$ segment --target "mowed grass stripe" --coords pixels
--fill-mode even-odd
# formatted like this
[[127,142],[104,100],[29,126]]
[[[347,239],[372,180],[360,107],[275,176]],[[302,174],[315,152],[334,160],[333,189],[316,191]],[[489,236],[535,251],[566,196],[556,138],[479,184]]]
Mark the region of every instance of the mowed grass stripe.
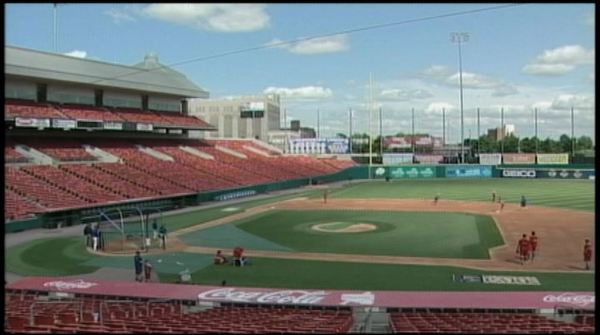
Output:
[[473,201],[491,201],[492,190],[507,203],[516,203],[520,202],[521,195],[525,195],[529,204],[543,206],[550,206],[588,210],[593,211],[595,207],[594,199],[595,192],[594,188],[595,184],[591,181],[539,180],[518,179],[462,180],[438,179],[434,180],[398,180],[390,182],[375,181],[355,184],[332,193],[333,198],[388,198],[419,199],[432,199],[439,192],[442,199]]

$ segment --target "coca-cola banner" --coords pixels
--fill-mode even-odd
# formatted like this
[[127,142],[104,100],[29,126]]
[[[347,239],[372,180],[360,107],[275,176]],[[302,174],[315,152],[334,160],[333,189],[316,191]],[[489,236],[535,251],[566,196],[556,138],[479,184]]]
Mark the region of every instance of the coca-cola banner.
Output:
[[[432,308],[553,308],[558,305],[586,309],[595,309],[595,292],[549,292],[545,291],[527,292],[513,292],[509,291],[489,292],[438,292],[402,291],[364,291],[272,288],[232,287],[150,283],[140,283],[132,281],[117,281],[90,279],[78,276],[69,277],[28,277],[7,285],[5,288],[47,292],[60,292],[121,297],[133,297],[157,299],[171,299],[204,302],[221,302],[327,306],[364,306]],[[515,280],[514,276],[490,276],[489,281],[496,285],[537,285],[534,279]]]
[[484,165],[500,165],[501,163],[502,155],[499,153],[483,153],[479,154],[479,164]]
[[15,119],[15,126],[20,127],[28,127],[41,128],[39,129],[45,128],[49,128],[50,126],[50,119],[25,118],[17,117]]
[[518,153],[506,154],[506,153],[502,155],[503,160],[503,164],[535,164],[535,160],[536,156],[537,155],[533,154]]
[[443,160],[443,155],[414,155],[416,162],[423,164],[437,164],[442,162]]

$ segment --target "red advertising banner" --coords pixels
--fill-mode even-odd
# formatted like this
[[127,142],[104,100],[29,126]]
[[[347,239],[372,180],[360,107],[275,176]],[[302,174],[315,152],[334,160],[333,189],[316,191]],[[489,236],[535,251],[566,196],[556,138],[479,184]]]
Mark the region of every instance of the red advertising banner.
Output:
[[508,154],[506,153],[502,155],[503,163],[504,164],[535,164],[536,155],[534,154],[518,153],[512,153]]
[[[472,292],[390,291],[362,291],[266,288],[206,286],[156,283],[147,283],[101,280],[73,276],[71,277],[28,277],[7,285],[6,288],[50,292],[63,292],[83,294],[129,297],[174,299],[210,302],[230,302],[276,304],[294,304],[328,306],[377,306],[381,307],[476,308],[553,308],[557,305],[586,309],[595,309],[595,292],[549,292],[545,291],[529,292],[508,291],[496,292],[488,292],[482,291]],[[501,278],[494,278],[493,283],[512,284],[525,282],[509,276],[492,276]]]

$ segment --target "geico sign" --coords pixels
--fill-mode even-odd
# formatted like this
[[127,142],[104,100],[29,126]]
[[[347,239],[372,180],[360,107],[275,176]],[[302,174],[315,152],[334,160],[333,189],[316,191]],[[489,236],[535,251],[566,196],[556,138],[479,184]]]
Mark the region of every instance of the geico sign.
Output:
[[534,170],[503,170],[503,176],[506,177],[516,177],[531,178],[535,178],[536,176],[536,171]]

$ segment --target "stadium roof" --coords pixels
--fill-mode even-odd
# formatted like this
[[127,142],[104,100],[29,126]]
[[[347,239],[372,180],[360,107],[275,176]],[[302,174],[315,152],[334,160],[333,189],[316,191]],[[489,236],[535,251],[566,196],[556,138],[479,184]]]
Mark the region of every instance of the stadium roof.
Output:
[[184,75],[159,63],[157,55],[149,53],[142,62],[132,66],[128,66],[40,51],[9,46],[5,46],[5,74],[19,76],[101,87],[107,87],[171,95],[181,97],[208,98],[210,94],[192,82]]

